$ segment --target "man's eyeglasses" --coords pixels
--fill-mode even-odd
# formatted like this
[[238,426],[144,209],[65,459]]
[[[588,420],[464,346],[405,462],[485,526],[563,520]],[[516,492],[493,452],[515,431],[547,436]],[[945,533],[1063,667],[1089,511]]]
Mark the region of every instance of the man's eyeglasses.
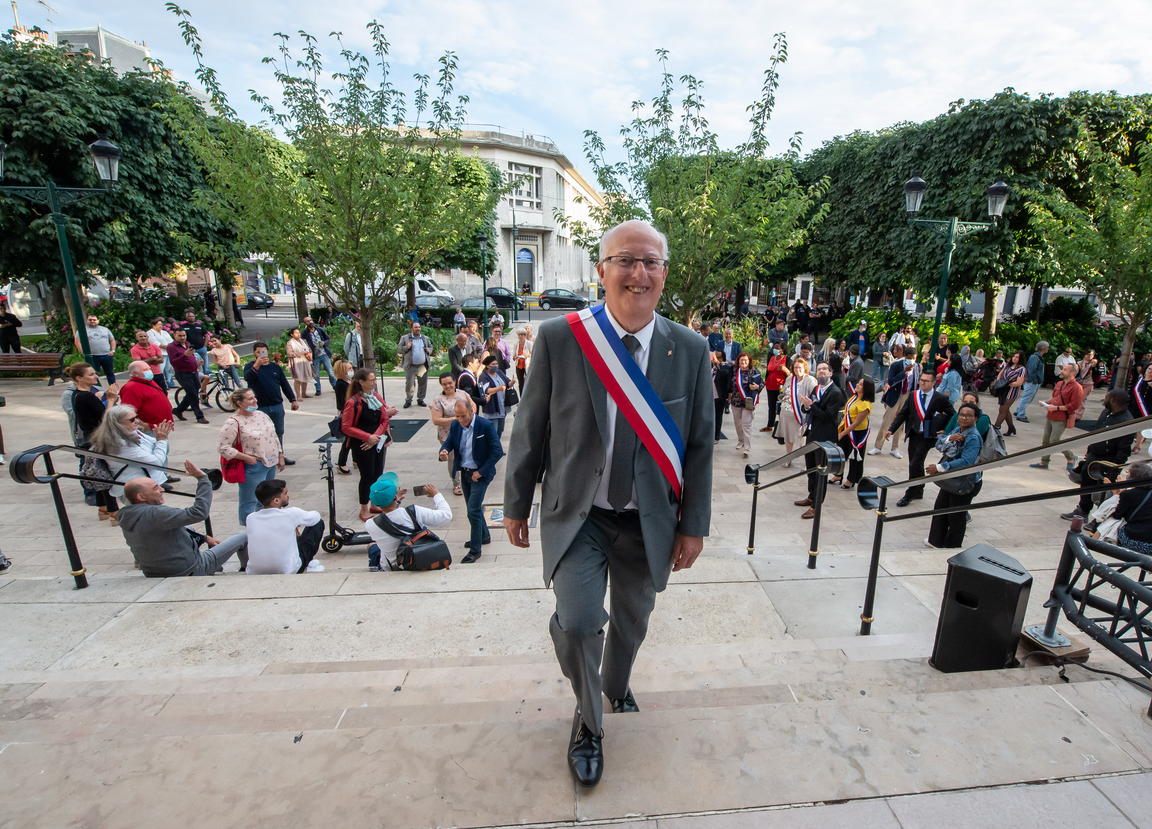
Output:
[[637,263],[642,263],[644,270],[650,273],[656,273],[668,264],[668,260],[652,258],[639,259],[629,256],[620,255],[606,257],[602,260],[621,270],[628,271],[632,271]]

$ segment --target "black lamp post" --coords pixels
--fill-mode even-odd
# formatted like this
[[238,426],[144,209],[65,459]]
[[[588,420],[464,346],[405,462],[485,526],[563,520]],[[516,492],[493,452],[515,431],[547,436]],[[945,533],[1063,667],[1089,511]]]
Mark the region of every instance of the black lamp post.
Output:
[[489,336],[488,323],[488,316],[487,312],[488,300],[486,289],[486,282],[487,278],[486,267],[486,247],[488,239],[486,233],[480,233],[477,238],[480,249],[483,290],[483,330],[485,342]]
[[918,218],[928,184],[914,172],[912,177],[904,186],[907,214],[911,225],[925,228],[946,239],[945,252],[941,282],[937,299],[936,316],[928,364],[933,365],[937,354],[940,328],[946,299],[951,260],[957,241],[974,232],[995,226],[1005,207],[1010,189],[1000,177],[996,183],[987,188],[988,212],[993,221],[987,223],[973,222],[961,222],[955,216],[948,220],[927,220]]
[[[85,361],[92,363],[92,357],[83,319],[82,308],[66,235],[67,218],[62,207],[78,203],[94,195],[111,193],[118,180],[118,170],[121,150],[109,141],[106,134],[99,134],[97,141],[88,146],[89,152],[102,184],[103,188],[58,188],[50,178],[44,186],[10,186],[0,187],[0,192],[20,197],[36,204],[48,206],[55,226],[67,283],[76,321],[76,333]],[[3,162],[7,145],[0,141],[0,180],[3,180]]]

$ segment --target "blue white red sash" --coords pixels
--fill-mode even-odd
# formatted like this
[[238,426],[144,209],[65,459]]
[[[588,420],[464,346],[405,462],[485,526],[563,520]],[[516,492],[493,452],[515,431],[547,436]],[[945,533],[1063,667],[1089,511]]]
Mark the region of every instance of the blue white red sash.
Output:
[[1142,386],[1147,386],[1144,382],[1143,378],[1139,378],[1136,383],[1133,390],[1135,399],[1143,417],[1147,417],[1149,414],[1149,410],[1144,400],[1144,396],[1142,392]]
[[[736,380],[736,385],[741,398],[747,400],[749,396],[744,391],[742,379],[742,370],[737,369]],[[759,392],[753,397],[754,401],[758,400]]]
[[677,499],[681,496],[685,450],[680,432],[666,408],[614,329],[603,304],[566,315],[566,319],[584,354],[614,402],[649,452],[669,482]]
[[870,421],[859,441],[856,440],[855,433],[852,428],[852,419],[850,415],[850,411],[852,407],[858,400],[858,396],[854,394],[848,401],[845,408],[844,417],[844,426],[847,433],[847,437],[852,447],[852,451],[850,455],[850,460],[862,460],[861,450],[866,446],[870,430]]
[[800,407],[799,396],[799,391],[798,386],[799,380],[794,373],[790,381],[790,396],[792,411],[795,419],[798,425],[803,426],[804,420]]
[[924,395],[922,391],[917,391],[913,393],[913,400],[916,411],[922,422],[926,422],[927,420],[926,406],[923,400]]

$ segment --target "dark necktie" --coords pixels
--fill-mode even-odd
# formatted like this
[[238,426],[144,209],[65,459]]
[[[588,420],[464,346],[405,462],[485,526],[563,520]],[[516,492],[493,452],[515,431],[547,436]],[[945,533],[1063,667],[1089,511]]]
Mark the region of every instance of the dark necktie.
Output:
[[[634,471],[634,459],[637,437],[633,428],[618,406],[615,424],[612,464],[610,474],[608,497],[609,504],[615,510],[624,510],[632,498]],[[623,337],[623,343],[634,359],[640,344],[636,337],[629,334]]]

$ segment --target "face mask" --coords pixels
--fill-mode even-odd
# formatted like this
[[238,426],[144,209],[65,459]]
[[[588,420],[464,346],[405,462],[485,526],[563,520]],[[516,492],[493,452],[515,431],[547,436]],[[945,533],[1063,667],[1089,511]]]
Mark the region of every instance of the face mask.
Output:
[[257,412],[260,408],[257,406],[248,406],[247,408],[246,406],[246,411],[250,412],[251,413]]
[[144,371],[143,374],[143,378],[148,381],[151,381],[154,377],[154,373],[151,371]]
[[349,382],[350,381],[352,380],[354,375],[354,371],[349,371],[347,372],[346,373],[346,378]]

